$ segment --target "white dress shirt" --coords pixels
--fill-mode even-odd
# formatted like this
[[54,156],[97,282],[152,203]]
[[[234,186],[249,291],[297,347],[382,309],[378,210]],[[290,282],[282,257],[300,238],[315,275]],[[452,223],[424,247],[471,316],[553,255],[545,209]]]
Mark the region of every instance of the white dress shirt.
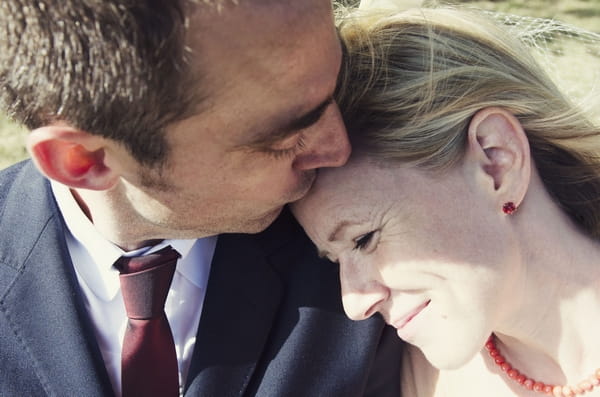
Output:
[[178,363],[180,386],[180,395],[186,379],[194,347],[213,255],[217,239],[216,236],[195,240],[165,240],[156,246],[125,252],[102,236],[95,228],[77,204],[68,187],[52,181],[52,189],[59,208],[65,220],[68,230],[66,238],[69,251],[84,298],[86,307],[93,323],[98,343],[114,390],[117,396],[121,396],[121,351],[127,320],[125,309],[120,289],[119,272],[112,265],[121,256],[136,256],[148,254],[170,245],[181,254],[165,305],[165,310],[173,335]]

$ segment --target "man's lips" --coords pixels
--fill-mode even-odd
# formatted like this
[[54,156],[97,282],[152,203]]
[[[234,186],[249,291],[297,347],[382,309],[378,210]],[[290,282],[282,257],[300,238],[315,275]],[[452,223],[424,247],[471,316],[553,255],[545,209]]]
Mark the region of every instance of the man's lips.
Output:
[[426,307],[430,304],[430,300],[428,300],[411,310],[406,314],[400,318],[394,321],[391,325],[399,330],[403,328],[416,316]]

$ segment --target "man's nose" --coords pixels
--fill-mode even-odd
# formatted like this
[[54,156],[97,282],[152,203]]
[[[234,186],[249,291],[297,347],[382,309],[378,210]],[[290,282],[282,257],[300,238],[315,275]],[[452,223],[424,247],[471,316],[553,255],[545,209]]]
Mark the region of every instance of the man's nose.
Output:
[[351,265],[344,265],[340,261],[340,277],[343,306],[347,316],[354,320],[362,320],[368,318],[380,310],[383,303],[388,299],[390,294],[389,289],[377,280],[370,276],[370,272],[366,269],[360,270],[361,266]]
[[307,131],[305,138],[305,149],[295,158],[293,166],[299,170],[308,170],[325,167],[338,167],[344,165],[348,159],[351,151],[350,145],[345,127],[337,105],[333,102],[326,110],[322,117],[324,118],[314,126],[312,131]]

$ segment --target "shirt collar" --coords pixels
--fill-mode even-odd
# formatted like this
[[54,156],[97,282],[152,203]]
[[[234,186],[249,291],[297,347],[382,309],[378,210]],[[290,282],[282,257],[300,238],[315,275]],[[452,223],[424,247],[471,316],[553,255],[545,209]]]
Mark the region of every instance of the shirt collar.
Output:
[[[159,250],[166,246],[170,245],[180,253],[181,257],[177,265],[177,271],[192,283],[201,288],[204,286],[216,244],[217,237],[213,236],[197,240],[164,240],[154,246],[142,248],[134,251],[126,252],[105,238],[94,226],[81,209],[67,186],[51,180],[52,190],[68,230],[67,239],[71,256],[75,269],[97,296],[110,300],[120,291],[119,272],[112,266],[120,256],[135,256],[148,254]],[[192,251],[194,255],[188,255]]]

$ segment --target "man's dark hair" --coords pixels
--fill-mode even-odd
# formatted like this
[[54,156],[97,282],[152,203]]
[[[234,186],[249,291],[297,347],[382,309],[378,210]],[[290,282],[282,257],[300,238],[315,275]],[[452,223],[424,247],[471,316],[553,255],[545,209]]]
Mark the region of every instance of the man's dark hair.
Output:
[[193,79],[185,58],[185,0],[0,0],[0,109],[17,121],[32,129],[61,120],[79,129],[121,142],[138,161],[147,165],[161,164],[166,158],[168,148],[164,136],[164,126],[194,112],[193,106],[199,100],[194,94],[198,82]]

